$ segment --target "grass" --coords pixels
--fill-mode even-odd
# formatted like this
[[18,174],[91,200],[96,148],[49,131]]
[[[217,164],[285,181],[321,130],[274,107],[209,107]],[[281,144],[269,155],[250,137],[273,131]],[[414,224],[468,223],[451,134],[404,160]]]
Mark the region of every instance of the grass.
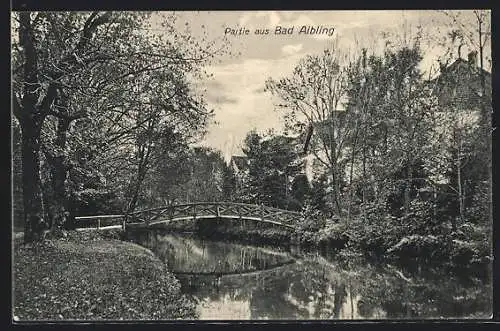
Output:
[[27,246],[16,243],[14,247],[14,286],[13,309],[14,319],[18,321],[45,320],[145,320],[196,319],[195,305],[181,294],[179,282],[160,260],[150,251],[138,245],[105,236],[100,232],[88,232],[82,233],[70,232],[63,238],[46,240],[42,243],[32,246]]

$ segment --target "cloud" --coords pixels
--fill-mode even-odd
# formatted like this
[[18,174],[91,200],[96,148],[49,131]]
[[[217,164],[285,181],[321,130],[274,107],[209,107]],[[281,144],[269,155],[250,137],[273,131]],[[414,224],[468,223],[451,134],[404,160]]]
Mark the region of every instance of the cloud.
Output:
[[269,26],[272,27],[273,27],[279,24],[281,19],[278,13],[274,11],[274,12],[269,13]]
[[225,95],[219,95],[221,96],[217,96],[214,98],[214,102],[218,104],[237,104],[239,99]]
[[205,87],[205,100],[209,103],[213,105],[230,104],[234,104],[238,103],[238,98],[231,96],[231,92],[228,87],[224,82],[219,80],[214,79],[203,82],[203,86]]
[[[275,36],[273,32],[266,36],[257,36],[252,33],[248,36],[231,38],[231,50],[241,51],[242,56],[224,60],[221,64],[214,64],[206,69],[215,75],[214,82],[203,86],[207,91],[207,101],[215,111],[215,120],[221,124],[211,126],[205,144],[222,149],[227,145],[239,144],[249,130],[255,127],[260,131],[275,127],[278,131],[282,124],[279,114],[273,110],[276,99],[269,93],[264,93],[264,85],[267,78],[271,77],[277,79],[291,75],[300,58],[307,54],[320,54],[325,47],[331,47],[334,43],[340,54],[354,57],[362,46],[377,53],[383,40],[378,36],[381,31],[391,31],[402,32],[401,23],[406,21],[414,26],[420,23],[432,33],[438,34],[436,27],[443,25],[445,21],[439,13],[421,10],[415,11],[277,11],[216,12],[208,15],[205,21],[207,26],[216,26],[213,30],[218,36],[221,32],[219,26],[236,27],[245,27],[249,29],[264,28],[272,29],[277,25],[288,27],[294,26],[296,32],[302,25],[311,26],[335,27],[335,34],[329,38],[326,34],[310,35],[295,33],[291,36]],[[425,66],[430,65],[436,55],[424,59]],[[217,24],[213,23],[212,18],[217,18]],[[440,53],[435,47],[432,53]]]
[[257,94],[264,93],[265,93],[265,86],[261,86],[263,87],[256,88],[256,89],[252,91],[255,93],[259,93]]
[[215,110],[215,121],[221,124],[212,124],[209,128],[204,144],[208,146],[214,146],[229,153],[237,153],[240,145],[249,131],[255,128],[260,131],[264,131],[273,128],[279,133],[283,125],[280,113],[274,110],[274,100],[270,94],[264,93],[264,83],[270,77],[277,79],[291,74],[295,66],[302,55],[297,52],[288,56],[275,59],[246,59],[236,63],[221,65],[213,65],[208,70],[215,75],[216,83],[207,84],[207,94],[220,95],[220,91],[224,91],[223,97],[228,96],[230,100],[225,103],[216,103],[216,97],[211,105]]
[[303,44],[290,44],[282,47],[282,52],[287,55],[289,55],[297,53],[301,51],[303,47]]
[[257,11],[255,12],[247,12],[240,17],[239,22],[240,26],[244,26],[251,29],[258,28],[273,28],[280,23],[281,19],[280,14],[275,11]]
[[296,26],[309,25],[313,25],[318,24],[318,19],[314,20],[308,15],[300,14],[302,15],[300,15],[294,19],[286,23],[288,24]]

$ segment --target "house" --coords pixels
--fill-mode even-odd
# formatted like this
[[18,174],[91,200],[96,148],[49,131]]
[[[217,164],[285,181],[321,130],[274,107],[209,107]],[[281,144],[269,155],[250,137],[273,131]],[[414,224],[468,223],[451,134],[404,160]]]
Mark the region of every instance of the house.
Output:
[[245,173],[247,168],[248,162],[248,158],[245,156],[241,156],[233,155],[230,160],[230,166],[232,169],[236,177],[241,177],[241,175]]
[[245,156],[233,155],[230,160],[229,165],[234,175],[236,187],[237,189],[241,189],[243,184],[243,181],[248,171],[248,158]]
[[[449,66],[441,64],[439,76],[429,81],[429,85],[438,98],[438,104],[443,111],[450,111],[450,109],[460,113],[464,122],[476,121],[480,118],[483,111],[482,102],[486,100],[491,100],[491,73],[479,67],[477,61],[477,52],[473,51],[468,54],[468,59],[458,58]],[[484,77],[484,90],[482,80]],[[485,108],[490,109],[491,104]],[[486,95],[483,97],[483,89]]]
[[309,147],[310,149],[311,140],[314,134],[319,135],[323,137],[327,137],[332,133],[331,129],[334,124],[336,128],[337,127],[342,127],[345,122],[347,111],[338,109],[333,111],[332,116],[321,121],[310,123],[307,128],[301,136],[297,139],[302,139],[303,143],[303,152],[304,156],[310,153]]
[[[260,143],[266,151],[273,150],[277,150],[274,160],[278,164],[284,161],[280,159],[284,156],[279,151],[279,147],[284,146],[292,146],[292,153],[298,156],[288,165],[290,168],[277,169],[278,173],[285,174],[287,180],[287,184],[291,185],[294,177],[288,177],[287,172],[292,168],[296,171],[298,168],[300,173],[305,174],[306,170],[305,170],[302,150],[303,146],[301,139],[301,136],[275,135],[261,136]],[[249,160],[247,156],[233,155],[230,160],[229,165],[236,179],[236,183],[237,187],[241,187],[245,178],[248,174],[249,168]]]
[[[297,140],[301,143],[302,149],[300,152],[303,162],[304,171],[310,183],[313,176],[313,162],[316,157],[311,150],[312,142],[315,136],[320,137],[324,141],[328,141],[329,136],[333,136],[337,137],[339,130],[332,130],[332,128],[339,128],[345,126],[347,111],[345,110],[338,109],[333,111],[330,117],[318,122],[310,123],[302,134],[297,137]],[[319,151],[315,154],[319,155],[323,154],[323,151]]]
[[[486,134],[486,131],[479,128],[485,126],[490,119],[489,113],[491,110],[491,73],[479,67],[477,59],[477,52],[473,51],[468,54],[467,61],[459,56],[451,65],[441,65],[439,75],[428,82],[431,89],[437,97],[438,105],[438,109],[436,113],[436,129],[443,134],[442,140],[446,140],[457,139],[454,132],[460,132],[459,137],[472,137],[478,134]],[[443,184],[447,184],[449,180],[444,174],[433,178],[436,183]],[[486,145],[486,141],[489,137],[484,136],[478,138],[485,141],[484,147]]]
[[[482,105],[482,101],[487,100],[491,100],[491,73],[478,67],[477,52],[469,52],[467,60],[459,57],[451,65],[442,65],[438,76],[428,82],[429,88],[437,95],[440,108],[443,114],[450,111],[450,107],[459,114],[457,117],[460,123],[472,124],[478,124],[484,113]],[[334,134],[335,138],[345,124],[347,111],[339,109],[337,109],[327,118],[321,121],[310,123],[300,136],[303,143],[303,149],[302,153],[304,158],[311,159],[313,140],[318,137],[327,142],[330,135]],[[484,78],[484,90],[486,93],[486,97],[483,96],[483,76]],[[311,162],[307,161],[306,167],[310,168]],[[332,130],[333,125],[336,129]],[[489,110],[491,107],[485,107]]]

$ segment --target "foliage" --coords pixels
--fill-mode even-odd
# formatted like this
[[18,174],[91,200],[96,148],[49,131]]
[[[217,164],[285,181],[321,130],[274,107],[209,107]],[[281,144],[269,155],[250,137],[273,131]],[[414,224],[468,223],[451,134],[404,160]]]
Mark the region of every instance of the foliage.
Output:
[[141,206],[156,205],[163,205],[167,203],[223,201],[230,200],[234,192],[234,179],[231,174],[229,166],[227,165],[220,152],[211,148],[203,147],[190,147],[182,145],[176,150],[172,148],[170,152],[160,155],[157,164],[151,170],[151,174],[146,180],[145,186],[146,192],[141,200]]
[[16,320],[122,320],[195,318],[194,305],[180,294],[180,286],[177,280],[151,252],[137,245],[93,236],[86,238],[73,233],[68,237],[56,240],[51,240],[31,247],[23,246],[16,247],[14,251],[14,315]]
[[352,127],[346,124],[346,112],[340,109],[345,94],[346,84],[346,77],[340,64],[342,56],[337,49],[327,49],[320,55],[308,55],[299,62],[289,77],[277,79],[267,79],[265,88],[278,98],[277,108],[282,112],[286,125],[286,129],[295,134],[303,134],[306,129],[314,131],[312,136],[309,150],[321,164],[329,178],[331,200],[337,214],[342,213],[344,207],[339,195],[343,185],[343,173],[345,169],[345,159],[343,153],[343,147],[351,131]]
[[[202,94],[192,83],[205,75],[203,68],[220,50],[214,42],[204,39],[198,41],[175,28],[176,15],[129,12],[82,13],[45,12],[35,13],[13,13],[13,61],[14,113],[22,128],[23,160],[23,182],[25,199],[27,240],[47,226],[60,227],[66,220],[67,209],[80,202],[69,200],[78,196],[80,190],[93,189],[116,193],[116,200],[123,210],[133,210],[142,193],[142,183],[166,146],[174,146],[180,142],[191,143],[202,136],[211,113],[206,107]],[[100,187],[85,187],[88,177],[102,179]],[[40,181],[40,164],[44,177]],[[161,29],[155,29],[155,24],[161,25]],[[44,158],[41,164],[40,151]]]
[[[421,46],[422,35],[420,31],[413,40],[399,45],[388,43],[381,54],[370,53],[364,48],[350,63],[344,64],[340,49],[330,49],[319,55],[305,57],[288,77],[268,80],[267,87],[278,99],[277,107],[282,113],[288,129],[299,134],[315,164],[324,166],[314,168],[311,192],[307,200],[305,210],[311,218],[306,217],[300,229],[305,242],[315,243],[336,238],[339,230],[321,221],[339,217],[348,238],[346,249],[394,259],[444,262],[452,266],[472,267],[483,257],[483,261],[488,259],[489,238],[485,227],[489,219],[487,172],[489,166],[485,152],[485,137],[481,126],[484,110],[481,106],[490,99],[488,82],[481,84],[482,79],[491,77],[473,64],[460,59],[448,67],[443,65],[437,78],[425,77],[421,69],[423,54]],[[481,238],[458,229],[470,221],[486,232]],[[470,245],[459,244],[453,240],[467,241]]]
[[308,188],[301,173],[302,169],[302,162],[298,157],[294,143],[293,138],[278,135],[262,136],[253,130],[246,137],[243,150],[248,160],[246,172],[246,176],[242,178],[243,184],[243,188],[240,199],[247,203],[262,204],[273,207],[292,210],[301,210]]

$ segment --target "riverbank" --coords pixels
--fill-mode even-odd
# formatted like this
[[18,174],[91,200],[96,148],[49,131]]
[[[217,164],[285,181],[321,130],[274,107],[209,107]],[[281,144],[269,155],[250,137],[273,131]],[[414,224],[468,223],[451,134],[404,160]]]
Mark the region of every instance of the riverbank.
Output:
[[66,237],[55,239],[47,239],[42,243],[32,246],[21,245],[19,239],[14,243],[13,277],[14,283],[13,314],[18,321],[41,320],[147,320],[192,319],[196,318],[195,306],[181,294],[179,282],[163,263],[150,251],[139,245],[121,240],[117,231],[98,231],[80,232],[72,231],[66,233]]
[[155,225],[156,230],[171,232],[192,232],[201,238],[280,247],[300,246],[301,250],[310,251],[318,251],[321,255],[331,257],[335,256],[349,261],[353,256],[361,255],[374,262],[381,262],[392,263],[405,268],[439,268],[454,273],[482,278],[489,278],[491,274],[491,266],[492,256],[488,249],[488,238],[481,234],[487,232],[483,229],[476,229],[471,226],[467,233],[463,232],[452,234],[448,233],[429,235],[408,234],[408,231],[394,226],[381,229],[356,223],[348,227],[342,223],[334,224],[324,228],[315,230],[305,229],[298,229],[295,233],[286,228],[263,226],[249,222],[245,225],[228,220],[220,220],[216,222],[212,221],[183,222],[167,225]]

